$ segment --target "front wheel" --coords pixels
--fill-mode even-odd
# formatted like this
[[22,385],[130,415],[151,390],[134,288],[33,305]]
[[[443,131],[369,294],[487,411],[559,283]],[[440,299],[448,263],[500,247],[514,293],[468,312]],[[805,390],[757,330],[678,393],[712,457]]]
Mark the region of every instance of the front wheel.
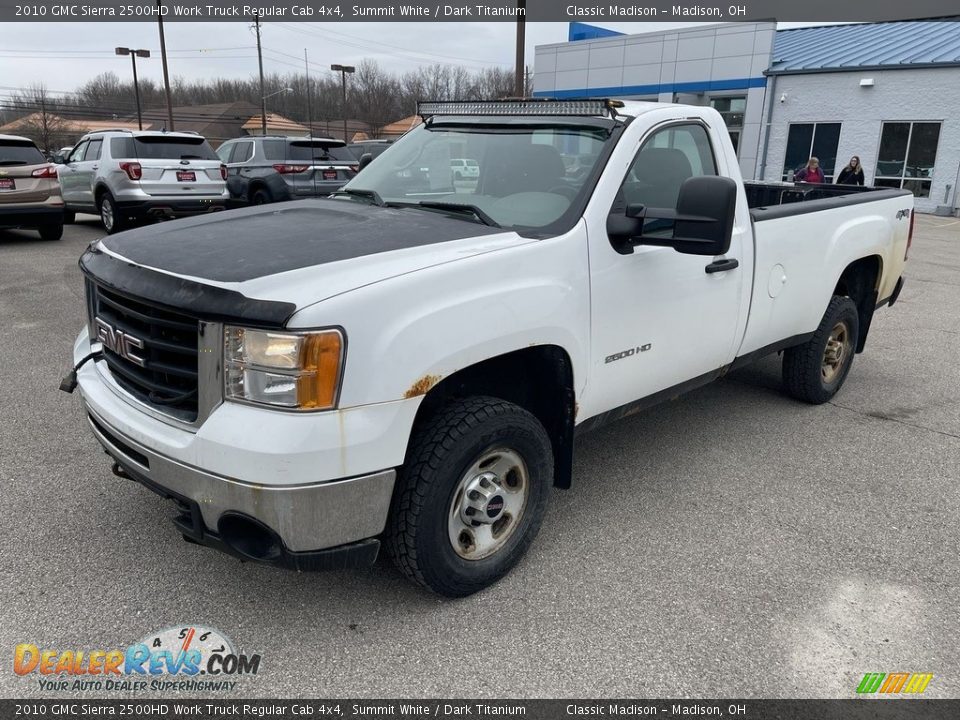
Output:
[[818,328],[808,342],[784,351],[782,371],[785,388],[790,395],[800,400],[814,404],[826,403],[838,392],[850,370],[857,345],[859,329],[859,316],[856,304],[849,297],[833,296]]
[[475,397],[452,402],[415,433],[395,493],[386,547],[399,569],[414,581],[439,594],[457,598],[471,594],[496,582],[519,561],[537,534],[544,515],[553,474],[553,459],[550,441],[543,426],[532,414],[512,403],[489,397]]

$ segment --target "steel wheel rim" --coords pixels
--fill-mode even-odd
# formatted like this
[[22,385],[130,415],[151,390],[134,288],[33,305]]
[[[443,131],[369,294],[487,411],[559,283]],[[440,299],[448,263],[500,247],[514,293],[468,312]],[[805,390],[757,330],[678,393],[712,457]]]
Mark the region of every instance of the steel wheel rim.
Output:
[[101,204],[101,218],[105,228],[108,230],[112,229],[114,221],[114,215],[111,201],[105,197]]
[[458,482],[448,512],[448,538],[455,553],[462,559],[473,561],[489,557],[503,548],[514,534],[523,517],[530,491],[530,475],[526,464],[518,452],[507,448],[496,448],[485,451],[473,462]]
[[824,352],[821,369],[821,376],[824,383],[828,385],[837,379],[846,363],[852,349],[849,330],[845,322],[840,321],[833,328],[828,338]]

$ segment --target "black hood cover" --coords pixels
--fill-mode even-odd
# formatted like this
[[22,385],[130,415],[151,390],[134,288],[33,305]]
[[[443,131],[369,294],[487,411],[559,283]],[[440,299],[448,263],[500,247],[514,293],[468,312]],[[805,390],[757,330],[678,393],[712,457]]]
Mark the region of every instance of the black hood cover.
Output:
[[385,208],[351,200],[311,199],[253,207],[140,228],[105,238],[102,242],[106,248],[137,264],[160,269],[175,274],[223,282],[240,282],[293,270],[390,251],[503,232],[499,229],[432,211],[402,208]]

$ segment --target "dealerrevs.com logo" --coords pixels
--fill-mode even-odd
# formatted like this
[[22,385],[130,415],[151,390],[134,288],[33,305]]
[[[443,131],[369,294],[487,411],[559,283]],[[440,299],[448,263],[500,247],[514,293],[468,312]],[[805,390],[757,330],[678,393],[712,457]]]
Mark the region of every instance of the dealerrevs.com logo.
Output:
[[36,678],[40,689],[46,691],[160,691],[169,690],[202,691],[234,690],[239,684],[237,677],[258,674],[262,657],[258,654],[247,655],[236,651],[231,640],[217,630],[200,626],[171,627],[150,635],[122,649],[47,649],[31,643],[22,643],[15,646],[13,668],[16,675]]

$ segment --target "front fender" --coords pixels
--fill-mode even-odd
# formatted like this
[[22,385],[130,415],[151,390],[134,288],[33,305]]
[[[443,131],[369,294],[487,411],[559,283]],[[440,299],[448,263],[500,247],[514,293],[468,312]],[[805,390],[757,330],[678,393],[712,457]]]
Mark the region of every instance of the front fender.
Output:
[[443,378],[482,361],[522,348],[547,344],[562,347],[571,359],[576,392],[585,385],[589,334],[589,285],[585,230],[580,226],[564,236],[521,244],[410,273],[340,295],[298,312],[289,325],[299,327],[342,325],[347,335],[346,359],[340,407],[398,400],[422,395]]

